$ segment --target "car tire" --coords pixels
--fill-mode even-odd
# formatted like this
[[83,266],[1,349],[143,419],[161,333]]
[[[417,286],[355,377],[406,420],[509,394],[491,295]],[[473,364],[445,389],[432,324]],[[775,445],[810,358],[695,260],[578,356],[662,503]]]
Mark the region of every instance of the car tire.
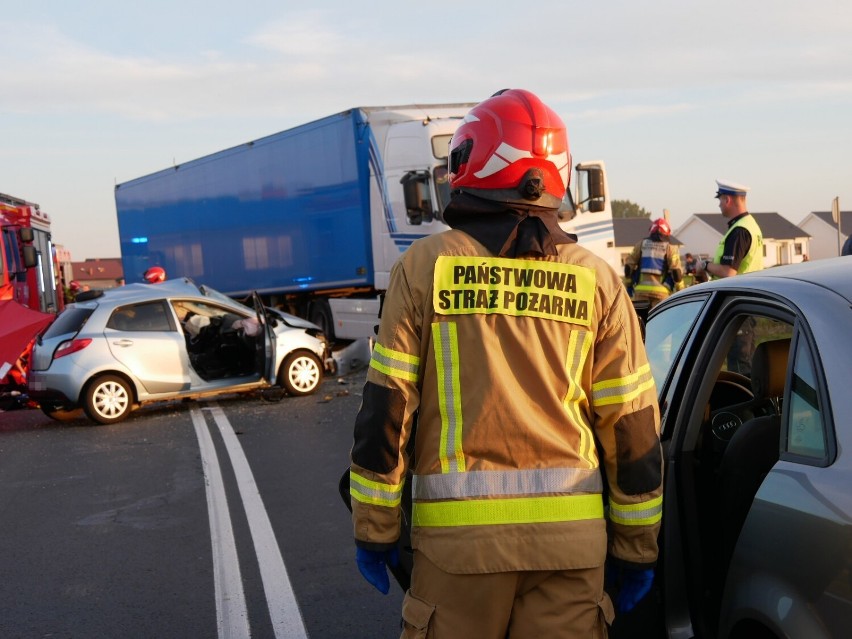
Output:
[[94,379],[86,388],[84,409],[89,418],[100,424],[112,424],[122,421],[129,415],[133,408],[133,395],[129,384],[121,377],[114,375],[104,375]]
[[54,420],[61,422],[68,422],[82,417],[83,411],[81,408],[75,408],[67,409],[60,406],[49,404],[40,404],[39,407],[46,416]]
[[279,371],[279,383],[291,396],[303,396],[312,394],[316,391],[323,379],[323,369],[321,361],[315,354],[308,351],[297,351],[288,355],[283,362]]

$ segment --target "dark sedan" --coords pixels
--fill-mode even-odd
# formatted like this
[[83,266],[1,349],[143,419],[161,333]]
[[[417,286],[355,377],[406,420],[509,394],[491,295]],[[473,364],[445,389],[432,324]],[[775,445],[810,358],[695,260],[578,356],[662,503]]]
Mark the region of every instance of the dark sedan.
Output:
[[661,613],[670,637],[846,637],[852,620],[852,454],[852,353],[852,256],[769,269],[690,287],[653,309],[646,324],[646,344],[659,394],[667,469],[657,600],[662,602]]

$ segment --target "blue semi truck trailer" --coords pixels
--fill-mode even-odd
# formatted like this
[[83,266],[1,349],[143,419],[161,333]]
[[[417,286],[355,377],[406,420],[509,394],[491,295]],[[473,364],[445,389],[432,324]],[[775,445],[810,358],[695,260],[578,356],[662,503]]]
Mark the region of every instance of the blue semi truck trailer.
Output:
[[[138,281],[149,266],[163,266],[169,277],[189,277],[239,299],[256,290],[267,303],[320,324],[331,338],[352,339],[374,335],[382,292],[387,288],[391,266],[415,239],[447,229],[439,216],[449,199],[446,162],[449,140],[473,104],[447,104],[355,108],[116,185],[115,196],[123,266],[127,281]],[[566,196],[562,225],[618,269],[605,169],[601,161],[577,165],[575,196]]]

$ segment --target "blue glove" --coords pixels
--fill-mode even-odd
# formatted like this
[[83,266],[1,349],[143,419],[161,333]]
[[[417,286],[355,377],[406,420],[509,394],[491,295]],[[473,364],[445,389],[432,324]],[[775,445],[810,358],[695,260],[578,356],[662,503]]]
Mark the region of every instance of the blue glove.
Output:
[[606,581],[616,588],[615,601],[616,610],[621,613],[626,613],[632,610],[650,591],[654,580],[654,569],[639,569],[608,565],[606,571]]
[[398,563],[398,550],[395,546],[393,549],[385,551],[374,551],[356,547],[356,560],[359,570],[364,578],[372,585],[383,594],[388,594],[390,585],[386,567],[388,565],[395,567]]

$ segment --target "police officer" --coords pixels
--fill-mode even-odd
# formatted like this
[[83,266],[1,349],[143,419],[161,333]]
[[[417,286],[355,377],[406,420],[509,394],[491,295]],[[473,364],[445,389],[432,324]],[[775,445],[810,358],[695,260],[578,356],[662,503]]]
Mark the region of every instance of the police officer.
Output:
[[696,273],[700,280],[705,275],[715,279],[763,269],[763,237],[759,226],[753,216],[748,213],[746,198],[749,187],[726,180],[716,180],[718,205],[722,214],[728,221],[728,230],[719,243],[713,261],[705,260],[699,261]]
[[683,275],[679,252],[670,242],[671,231],[670,226],[663,217],[653,221],[649,229],[649,236],[637,243],[625,262],[625,275],[633,284],[633,300],[638,301],[647,301],[650,309],[667,298],[672,291],[684,288]]
[[[396,562],[403,485],[412,482],[411,538],[414,555],[412,582],[403,604],[403,636],[502,639],[506,636],[605,637],[614,609],[604,589],[604,562],[608,555],[619,585],[615,607],[627,611],[651,589],[662,503],[662,465],[656,392],[632,305],[616,272],[559,228],[556,213],[569,183],[571,160],[565,126],[558,115],[528,90],[503,90],[471,109],[450,142],[449,179],[452,196],[444,216],[451,230],[416,241],[394,265],[354,432],[350,476],[357,564],[363,576],[383,593],[390,587],[385,564]],[[604,517],[604,477],[608,483],[608,522]]]
[[[717,192],[715,196],[718,200],[721,213],[728,221],[728,230],[719,242],[713,261],[704,260],[700,262],[696,272],[698,278],[709,277],[715,279],[756,271],[763,270],[763,238],[761,230],[753,216],[748,213],[746,198],[749,187],[726,180],[717,180]],[[755,346],[755,319],[749,315],[743,320],[727,358],[728,370],[747,375],[751,374],[751,361]]]

